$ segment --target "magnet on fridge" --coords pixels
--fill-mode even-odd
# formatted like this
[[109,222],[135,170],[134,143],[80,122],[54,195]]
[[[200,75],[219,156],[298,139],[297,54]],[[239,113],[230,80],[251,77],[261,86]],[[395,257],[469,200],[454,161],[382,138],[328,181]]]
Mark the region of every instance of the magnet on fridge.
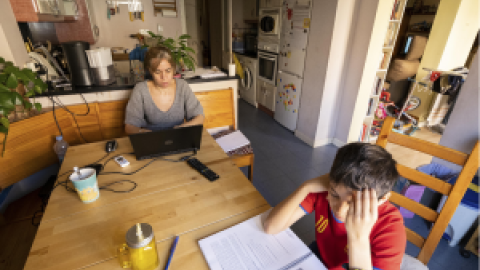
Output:
[[310,18],[304,18],[303,27],[306,29],[310,27]]
[[287,56],[287,58],[290,58],[291,56],[291,51],[288,51]]

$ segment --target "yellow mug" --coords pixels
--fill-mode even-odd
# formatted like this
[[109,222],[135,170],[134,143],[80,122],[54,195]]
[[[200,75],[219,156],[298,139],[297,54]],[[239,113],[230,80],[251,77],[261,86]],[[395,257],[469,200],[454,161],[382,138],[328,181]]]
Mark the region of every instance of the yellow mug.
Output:
[[155,239],[152,227],[146,223],[138,223],[127,231],[126,238],[126,242],[117,248],[117,257],[122,268],[130,268],[134,270],[152,270],[158,268],[159,262]]

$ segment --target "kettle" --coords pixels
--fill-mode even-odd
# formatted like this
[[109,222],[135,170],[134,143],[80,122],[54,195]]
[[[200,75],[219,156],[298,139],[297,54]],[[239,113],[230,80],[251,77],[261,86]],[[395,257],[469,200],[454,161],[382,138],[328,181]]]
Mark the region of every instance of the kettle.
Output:
[[137,223],[128,230],[126,234],[126,243],[119,247],[117,251],[118,259],[123,268],[130,268],[134,270],[152,270],[158,267],[159,262],[155,239],[152,227],[146,223]]

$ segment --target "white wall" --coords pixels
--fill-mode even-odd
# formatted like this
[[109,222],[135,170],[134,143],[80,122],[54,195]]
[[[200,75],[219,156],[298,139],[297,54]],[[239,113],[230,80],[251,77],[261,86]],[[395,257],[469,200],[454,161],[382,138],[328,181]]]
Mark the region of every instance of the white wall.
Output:
[[343,80],[341,100],[337,115],[336,121],[335,139],[337,145],[358,139],[363,121],[366,114],[371,86],[375,76],[375,72],[378,67],[379,57],[388,25],[389,15],[393,4],[393,0],[362,0],[358,4],[355,10],[356,17],[351,30],[349,47],[342,75]]
[[321,109],[317,127],[316,144],[320,145],[334,137],[336,126],[336,117],[339,112],[339,107],[341,103],[341,86],[345,79],[342,75],[346,58],[348,46],[350,39],[350,33],[355,16],[355,6],[358,1],[346,0],[338,0],[337,13],[335,20],[330,53],[328,63],[327,75],[326,75],[323,98],[321,104]]
[[182,34],[181,15],[181,0],[176,0],[177,6],[177,18],[170,18],[162,17],[161,12],[154,16],[152,0],[140,0],[145,8],[144,17],[145,21],[139,20],[130,21],[128,14],[127,5],[120,5],[120,14],[112,15],[109,21],[106,14],[107,6],[106,1],[94,0],[93,3],[93,7],[97,24],[100,30],[100,36],[94,47],[119,47],[134,48],[138,41],[129,37],[132,34],[138,33],[139,29],[148,29],[157,34],[157,25],[161,25],[164,31],[159,34],[169,37],[177,37]]
[[311,26],[307,48],[303,82],[297,126],[296,135],[310,145],[315,146],[317,126],[324,124],[318,122],[323,96],[328,64],[329,56],[331,49],[336,10],[338,1],[336,0],[317,0],[313,1]]
[[[470,153],[475,145],[476,141],[480,139],[479,127],[479,117],[480,113],[479,108],[480,101],[479,90],[479,58],[477,53],[472,63],[471,69],[458,97],[456,104],[447,124],[439,144],[466,153]],[[433,162],[437,162],[454,169],[458,168],[458,166],[436,158],[434,158]]]
[[9,0],[0,1],[0,56],[4,58],[9,61],[11,61],[16,65],[22,67],[24,63],[28,60],[28,55],[25,48],[18,25],[11,6]]

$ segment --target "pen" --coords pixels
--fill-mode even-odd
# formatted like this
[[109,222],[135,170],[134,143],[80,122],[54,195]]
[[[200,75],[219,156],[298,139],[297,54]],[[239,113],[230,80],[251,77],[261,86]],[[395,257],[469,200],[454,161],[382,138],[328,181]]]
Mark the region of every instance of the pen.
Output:
[[176,236],[176,237],[171,248],[169,257],[167,263],[165,267],[165,270],[168,270],[170,264],[178,242],[179,238],[179,236]]

